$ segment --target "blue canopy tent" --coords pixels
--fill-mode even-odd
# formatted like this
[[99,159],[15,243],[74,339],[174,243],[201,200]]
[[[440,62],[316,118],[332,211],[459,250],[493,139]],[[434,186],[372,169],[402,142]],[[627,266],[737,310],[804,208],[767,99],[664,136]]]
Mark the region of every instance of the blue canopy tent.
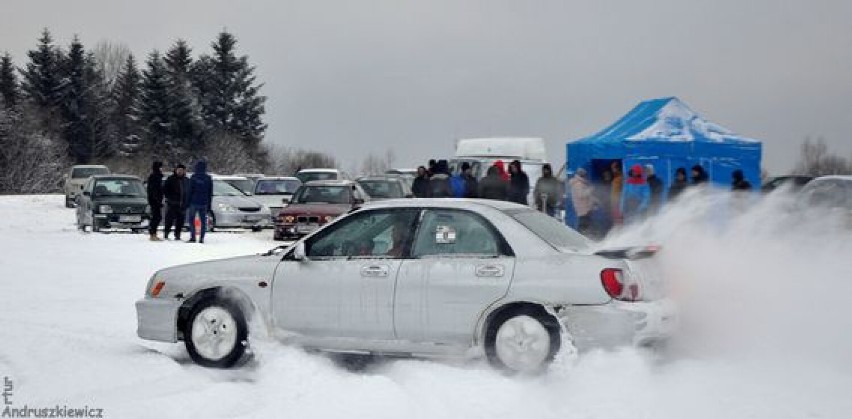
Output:
[[[761,142],[736,135],[727,129],[702,118],[676,97],[669,97],[641,102],[614,124],[591,136],[567,143],[567,168],[571,173],[582,167],[589,172],[593,181],[599,179],[602,172],[614,161],[620,162],[624,173],[634,164],[653,165],[657,175],[664,183],[667,191],[678,167],[686,168],[688,174],[693,165],[701,165],[707,172],[711,182],[722,187],[729,187],[733,170],[740,169],[756,190],[760,187]],[[566,222],[573,219],[569,213]]]

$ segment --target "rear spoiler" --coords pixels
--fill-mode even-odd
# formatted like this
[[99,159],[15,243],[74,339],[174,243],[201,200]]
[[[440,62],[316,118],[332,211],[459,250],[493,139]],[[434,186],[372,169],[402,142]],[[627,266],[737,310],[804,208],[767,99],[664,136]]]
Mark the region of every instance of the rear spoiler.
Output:
[[606,249],[595,252],[594,254],[600,256],[611,259],[628,259],[632,260],[649,258],[655,255],[662,247],[655,245],[649,245],[647,246],[639,246],[618,248]]

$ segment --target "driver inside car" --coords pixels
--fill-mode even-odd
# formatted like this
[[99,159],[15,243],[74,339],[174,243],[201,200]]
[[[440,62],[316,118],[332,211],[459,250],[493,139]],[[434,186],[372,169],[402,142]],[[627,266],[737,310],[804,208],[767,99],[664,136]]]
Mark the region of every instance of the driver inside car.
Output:
[[409,234],[409,227],[408,223],[402,221],[398,221],[392,226],[391,239],[392,241],[390,249],[386,252],[386,256],[397,258],[403,257],[405,250],[405,243],[407,242]]

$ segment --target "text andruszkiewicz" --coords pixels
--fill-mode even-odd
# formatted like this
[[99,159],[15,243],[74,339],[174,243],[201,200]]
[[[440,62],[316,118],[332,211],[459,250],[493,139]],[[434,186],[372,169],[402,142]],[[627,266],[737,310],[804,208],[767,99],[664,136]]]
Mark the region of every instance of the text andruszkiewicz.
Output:
[[26,404],[21,407],[13,407],[13,401],[14,385],[12,379],[4,376],[2,397],[3,401],[3,409],[0,417],[5,418],[103,418],[103,409],[99,408],[91,408],[87,405],[80,407],[70,407],[66,405],[56,405],[52,407],[30,407]]

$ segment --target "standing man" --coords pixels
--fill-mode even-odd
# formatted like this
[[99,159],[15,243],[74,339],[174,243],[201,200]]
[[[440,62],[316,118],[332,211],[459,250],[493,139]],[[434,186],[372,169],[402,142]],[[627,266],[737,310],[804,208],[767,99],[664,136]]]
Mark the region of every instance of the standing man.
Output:
[[194,172],[189,182],[188,195],[188,207],[187,216],[190,226],[190,243],[196,242],[196,233],[193,221],[196,215],[199,217],[201,225],[199,242],[204,243],[205,234],[207,229],[207,215],[212,203],[212,188],[213,190],[212,178],[206,173],[207,167],[206,162],[202,160],[196,163]]
[[526,173],[522,170],[522,166],[519,160],[514,160],[509,164],[510,182],[510,192],[509,201],[524,205],[528,205],[528,196],[530,189],[530,185],[529,178]]
[[[542,177],[538,179],[535,186],[533,195],[535,200],[535,205],[538,210],[543,212],[552,217],[555,215],[557,205],[562,199],[562,186],[558,179],[555,178],[552,173],[552,167],[549,163],[542,166]],[[579,169],[584,171],[584,169]]]
[[151,216],[149,224],[149,239],[152,241],[161,241],[157,236],[157,230],[162,219],[163,191],[163,187],[162,183],[163,177],[161,170],[163,163],[159,161],[155,161],[152,165],[152,171],[147,180],[147,198],[150,208]]
[[479,198],[485,199],[502,200],[507,200],[509,192],[509,183],[503,180],[501,177],[499,169],[496,164],[488,168],[486,177],[479,181],[477,194]]
[[650,190],[650,203],[648,213],[648,215],[655,215],[662,205],[662,203],[664,188],[663,182],[656,176],[654,165],[649,164],[645,166],[645,168],[647,174],[646,181]]
[[738,169],[733,171],[732,176],[732,191],[750,191],[752,188],[751,184],[745,179],[743,170]]
[[171,175],[165,180],[163,193],[167,204],[166,210],[164,232],[164,239],[167,239],[173,226],[175,240],[180,240],[180,236],[185,219],[186,205],[189,180],[185,177],[186,169],[183,164],[178,164]]
[[592,225],[591,214],[595,206],[598,205],[597,200],[594,194],[594,190],[587,177],[587,171],[583,168],[578,168],[574,177],[568,182],[571,189],[571,198],[577,217],[577,231],[587,236],[591,231],[590,229]]
[[417,170],[417,175],[413,182],[412,188],[412,192],[416,198],[425,198],[429,197],[430,192],[429,181],[429,175],[427,169],[423,166],[419,166]]
[[463,162],[461,166],[462,177],[465,183],[465,198],[478,198],[478,182],[476,178],[473,174],[471,165],[467,162]]

